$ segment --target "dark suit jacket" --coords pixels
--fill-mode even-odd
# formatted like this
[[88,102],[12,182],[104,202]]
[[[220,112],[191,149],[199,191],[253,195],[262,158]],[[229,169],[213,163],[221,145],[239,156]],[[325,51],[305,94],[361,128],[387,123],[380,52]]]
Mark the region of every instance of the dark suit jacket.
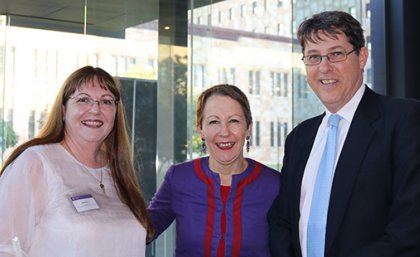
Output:
[[[339,157],[333,182],[328,213],[325,252],[325,257],[420,257],[420,102],[380,96],[367,87],[352,121],[342,151]],[[301,257],[298,225],[300,214],[299,209],[301,186],[305,166],[323,115],[302,122],[290,133],[286,141],[280,192],[269,212],[270,234],[269,243],[273,257]]]

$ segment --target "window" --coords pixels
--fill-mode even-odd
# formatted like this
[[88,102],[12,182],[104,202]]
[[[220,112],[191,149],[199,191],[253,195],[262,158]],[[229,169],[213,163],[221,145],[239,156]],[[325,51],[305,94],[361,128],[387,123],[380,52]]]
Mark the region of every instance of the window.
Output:
[[370,19],[371,17],[370,3],[367,3],[365,9],[365,14],[366,18]]
[[286,122],[277,122],[277,146],[279,147],[283,147],[285,142],[285,140],[288,134],[288,123]]
[[219,68],[218,71],[218,83],[232,84],[235,85],[235,68]]
[[270,122],[270,146],[273,147],[274,147],[274,134],[275,136],[274,131],[274,122]]
[[157,60],[153,59],[148,59],[147,64],[148,68],[152,70],[156,70],[157,68]]
[[131,67],[131,66],[136,64],[136,59],[133,57],[128,57],[127,60],[127,66],[130,67]]
[[373,73],[372,68],[368,68],[367,67],[366,72],[365,76],[366,78],[365,80],[368,85],[371,86],[372,84],[373,78],[372,80],[373,76]]
[[30,139],[34,137],[35,135],[35,110],[31,110],[30,113],[28,123],[28,138]]
[[275,72],[270,72],[269,83],[269,87],[270,95],[273,96],[275,95]]
[[348,12],[354,17],[357,17],[357,12],[356,8],[352,6],[353,7],[350,7]]
[[281,122],[277,122],[277,146],[280,147],[282,146],[282,137],[281,130],[282,126]]
[[275,96],[282,96],[287,97],[288,95],[288,73],[284,72],[270,72],[269,83],[270,91],[270,95]]
[[255,123],[255,146],[260,146],[260,123],[261,122],[257,121]]
[[[0,50],[0,74],[0,106],[4,111],[5,120],[10,122],[19,134],[19,140],[24,140],[30,132],[36,134],[42,119],[42,110],[48,110],[49,102],[66,76],[80,65],[85,64],[102,67],[115,76],[131,76],[143,79],[152,70],[155,74],[154,80],[159,86],[158,97],[150,97],[146,100],[156,99],[158,111],[157,136],[157,149],[161,154],[153,156],[152,160],[157,160],[156,170],[165,172],[167,163],[177,163],[194,157],[196,152],[193,143],[197,135],[194,129],[194,101],[202,90],[221,81],[240,86],[249,97],[255,120],[250,142],[259,147],[256,152],[251,149],[249,156],[265,164],[275,166],[282,158],[282,150],[276,147],[284,145],[285,134],[300,120],[316,107],[304,74],[302,63],[292,62],[288,56],[298,54],[299,44],[294,40],[296,29],[302,20],[324,6],[325,1],[293,0],[289,2],[281,0],[236,1],[210,1],[198,3],[194,6],[178,5],[173,9],[174,5],[159,5],[159,1],[151,8],[145,8],[135,1],[121,1],[119,7],[131,2],[134,10],[145,11],[147,15],[138,12],[132,16],[118,16],[122,26],[125,21],[130,22],[129,27],[121,27],[119,22],[104,24],[103,29],[95,30],[95,25],[88,14],[88,35],[55,31],[56,25],[63,27],[60,21],[50,20],[48,29],[40,30],[41,37],[33,37],[25,44],[18,44],[14,60],[10,61],[7,49]],[[11,28],[10,33],[2,34],[7,45],[22,41],[26,33],[35,30],[6,24],[6,16],[0,14],[0,31]],[[370,17],[370,5],[353,0],[341,1],[327,0],[333,3],[335,9],[348,10],[352,6],[362,22],[370,24],[363,16]],[[155,256],[173,256],[174,238],[170,232],[164,239],[165,244],[156,243]],[[24,94],[17,91],[33,83],[37,98],[22,111]],[[100,11],[108,11],[106,1],[99,2],[96,6],[90,6],[90,11],[95,10],[99,16],[107,14]],[[167,32],[160,29],[159,24],[174,21],[183,23]],[[143,181],[146,186],[150,183],[154,191],[162,178],[156,175],[157,181]],[[372,68],[366,67],[365,79],[368,84],[371,80]],[[56,72],[56,83],[47,77]],[[142,109],[138,108],[130,117],[135,118]],[[179,94],[180,85],[185,85],[186,90]],[[273,35],[262,36],[251,31],[260,33],[265,32]],[[173,15],[175,10],[177,16],[173,19],[164,15]],[[74,4],[72,0],[63,0],[63,3]],[[13,66],[17,72],[7,74]],[[137,131],[144,123],[136,123]],[[45,12],[47,7],[37,6]],[[203,26],[190,26],[195,22]],[[15,32],[23,31],[17,38]],[[144,170],[156,173],[152,168]],[[140,24],[134,23],[138,17]],[[146,189],[146,197],[151,194]],[[38,24],[47,24],[41,20]],[[90,35],[96,31],[99,35]],[[145,95],[143,91],[137,97]],[[13,112],[17,118],[13,121]],[[172,133],[176,127],[177,133]]]
[[289,123],[285,122],[283,124],[283,134],[284,142],[289,132],[288,124]]
[[255,94],[260,95],[261,93],[261,84],[260,75],[260,71],[256,71],[255,74]]
[[47,109],[45,109],[41,111],[39,119],[37,122],[38,124],[38,130],[42,130],[41,129],[45,122],[47,115]]
[[227,74],[226,69],[224,68],[220,68],[218,71],[218,83],[220,84],[224,84],[228,83]]
[[14,116],[13,109],[8,109],[7,118],[7,122],[9,126],[13,128],[14,122]]
[[276,90],[276,96],[281,96],[281,81],[282,81],[281,77],[281,73],[276,73],[276,87],[275,92]]
[[302,98],[306,99],[308,96],[308,86],[305,75],[299,74],[297,80],[297,96],[298,98]]
[[248,73],[248,86],[249,84],[248,88],[249,88],[248,90],[249,94],[253,94],[254,77],[254,73],[251,69]]
[[235,76],[236,71],[235,68],[230,68],[230,76],[228,80],[228,83],[235,85],[236,83],[236,74]]
[[248,94],[253,94],[260,95],[261,93],[261,72],[259,71],[250,70],[248,73],[249,88],[248,92],[250,93]]
[[193,73],[194,77],[193,86],[194,87],[198,88],[199,90],[203,90],[205,86],[205,66],[202,64],[194,64],[194,68]]
[[283,76],[282,83],[282,93],[281,95],[285,97],[289,96],[288,95],[288,74],[286,73],[282,73],[282,78]]

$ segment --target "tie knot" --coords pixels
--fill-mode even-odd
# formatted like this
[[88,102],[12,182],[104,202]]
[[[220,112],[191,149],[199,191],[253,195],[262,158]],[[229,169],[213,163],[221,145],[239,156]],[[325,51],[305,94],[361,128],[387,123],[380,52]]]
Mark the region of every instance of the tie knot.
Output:
[[340,121],[342,117],[340,115],[334,114],[332,116],[331,114],[328,120],[328,126],[331,126],[338,127],[339,121]]

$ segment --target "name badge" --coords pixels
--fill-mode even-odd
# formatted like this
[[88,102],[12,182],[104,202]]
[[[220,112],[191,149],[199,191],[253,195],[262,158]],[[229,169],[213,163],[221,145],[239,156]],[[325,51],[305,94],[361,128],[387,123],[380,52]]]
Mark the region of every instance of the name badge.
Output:
[[99,209],[99,207],[95,200],[91,194],[85,194],[83,195],[79,195],[70,197],[71,200],[77,212],[79,213],[92,210]]

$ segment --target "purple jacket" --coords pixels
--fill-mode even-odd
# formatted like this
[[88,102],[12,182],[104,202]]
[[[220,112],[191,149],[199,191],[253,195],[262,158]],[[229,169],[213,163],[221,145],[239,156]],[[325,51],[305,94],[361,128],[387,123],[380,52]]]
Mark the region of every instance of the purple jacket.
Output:
[[[221,199],[219,175],[211,171],[208,166],[208,157],[206,157],[176,165],[170,167],[161,186],[149,205],[149,209],[157,234],[161,233],[176,219],[176,257],[215,257],[221,237],[221,219],[223,204]],[[273,201],[279,192],[280,180],[280,173],[251,159],[247,159],[249,166],[244,172],[233,176],[232,183],[226,205],[225,257],[270,257],[268,242],[268,230],[267,213]]]

